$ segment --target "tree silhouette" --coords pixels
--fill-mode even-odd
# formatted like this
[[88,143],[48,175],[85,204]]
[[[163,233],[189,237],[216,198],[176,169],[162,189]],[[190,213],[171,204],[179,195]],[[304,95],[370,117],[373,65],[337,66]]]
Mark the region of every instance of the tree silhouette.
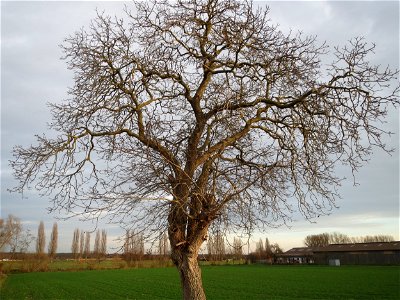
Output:
[[74,231],[73,236],[71,247],[71,252],[72,254],[75,259],[78,258],[78,257],[80,253],[79,240],[80,236],[80,232],[78,228],[77,227]]
[[48,250],[48,254],[50,258],[54,258],[57,252],[58,240],[58,226],[56,222],[53,225],[49,243]]
[[45,252],[45,232],[44,225],[43,221],[40,221],[40,223],[38,227],[38,232],[36,242],[36,254],[40,256],[43,256]]

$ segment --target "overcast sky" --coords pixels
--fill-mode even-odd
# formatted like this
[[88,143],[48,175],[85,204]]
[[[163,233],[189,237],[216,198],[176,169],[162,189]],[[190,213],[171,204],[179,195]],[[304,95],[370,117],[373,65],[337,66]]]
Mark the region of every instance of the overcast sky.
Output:
[[[79,222],[74,219],[63,221],[56,219],[65,216],[47,214],[46,207],[51,206],[48,199],[38,197],[35,192],[30,192],[22,196],[18,194],[11,194],[6,191],[15,185],[8,163],[14,145],[29,145],[34,142],[34,135],[46,132],[46,122],[51,121],[46,102],[57,102],[67,98],[66,89],[73,84],[72,75],[67,69],[65,62],[60,59],[62,53],[59,46],[66,37],[83,26],[87,26],[95,14],[95,9],[103,10],[111,15],[122,14],[123,2],[110,1],[106,2],[60,2],[56,1],[38,2],[2,1],[1,6],[1,217],[13,214],[23,220],[25,228],[30,228],[35,235],[40,220],[44,220],[48,238],[53,221],[58,221],[60,236],[59,251],[70,251],[73,229],[77,227],[86,230],[94,229],[93,224]],[[369,162],[356,176],[359,185],[355,187],[350,177],[339,190],[342,197],[337,203],[340,208],[330,215],[318,218],[313,224],[298,217],[287,227],[282,227],[255,234],[252,238],[255,242],[260,237],[268,237],[271,242],[277,242],[286,250],[292,247],[302,246],[305,235],[337,231],[353,236],[377,234],[389,234],[399,239],[399,153],[397,149],[391,156],[381,151],[376,151]],[[352,37],[363,36],[369,41],[377,43],[375,56],[371,58],[373,63],[398,69],[399,61],[399,2],[325,1],[321,2],[309,1],[276,1],[268,3],[271,10],[270,17],[273,23],[279,23],[282,30],[300,30],[309,35],[317,35],[319,42],[327,41],[328,45],[334,46],[343,44]],[[399,111],[391,109],[385,128],[395,133],[393,137],[385,140],[389,146],[399,148]],[[108,231],[109,240],[116,238],[123,232],[117,225],[99,225]]]

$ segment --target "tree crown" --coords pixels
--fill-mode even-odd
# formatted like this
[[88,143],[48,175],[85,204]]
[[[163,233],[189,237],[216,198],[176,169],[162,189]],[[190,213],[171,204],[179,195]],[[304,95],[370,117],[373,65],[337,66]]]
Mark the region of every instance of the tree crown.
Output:
[[[398,87],[391,85],[399,72],[369,64],[368,57],[375,49],[361,38],[354,38],[346,47],[335,47],[335,58],[329,66],[322,66],[320,58],[330,50],[326,45],[318,45],[315,38],[293,33],[285,34],[268,20],[268,9],[255,8],[252,2],[187,0],[171,3],[167,1],[135,2],[136,13],[126,10],[127,19],[121,20],[99,14],[88,30],[83,29],[66,39],[63,48],[68,65],[75,73],[75,84],[69,91],[71,98],[63,103],[50,105],[54,118],[50,126],[60,134],[54,139],[38,136],[38,144],[27,148],[16,146],[11,164],[20,183],[17,190],[32,186],[53,197],[54,208],[62,207],[69,211],[80,209],[82,214],[96,217],[106,210],[115,222],[145,222],[145,227],[160,227],[177,219],[187,233],[203,222],[207,224],[216,219],[233,228],[251,230],[257,225],[269,225],[290,219],[290,213],[297,209],[308,219],[332,209],[340,180],[335,174],[334,167],[343,162],[353,171],[358,169],[371,152],[373,145],[386,150],[381,138],[385,132],[376,125],[386,117],[388,107],[399,104]],[[297,199],[295,204],[289,199]]]

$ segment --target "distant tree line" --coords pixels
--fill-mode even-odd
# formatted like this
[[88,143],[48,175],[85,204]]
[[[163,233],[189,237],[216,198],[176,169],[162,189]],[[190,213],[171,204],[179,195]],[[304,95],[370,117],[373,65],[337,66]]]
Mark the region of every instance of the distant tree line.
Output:
[[[35,253],[38,258],[43,258],[47,256],[52,259],[56,257],[58,245],[58,226],[56,222],[53,225],[46,252],[46,242],[45,229],[43,221],[39,223],[36,240],[29,229],[24,229],[20,219],[10,214],[6,219],[0,218],[0,252],[4,252],[7,247],[12,255],[27,253],[30,246],[33,241],[36,241],[35,246]],[[90,232],[77,229],[74,229],[73,238],[71,248],[71,252],[74,258],[86,258],[90,257],[101,258],[105,257],[107,253],[107,232],[104,230],[97,230],[95,238],[93,251],[90,250]]]
[[14,254],[19,253],[26,253],[30,245],[34,238],[29,229],[24,229],[20,219],[10,214],[6,219],[0,218],[0,250],[2,253],[7,246],[9,249],[10,253]]
[[165,231],[160,234],[159,239],[158,253],[161,258],[165,260],[165,259],[169,258],[170,252],[169,242],[168,235],[166,231]]
[[98,259],[105,258],[107,254],[107,231],[98,229],[96,232],[93,251],[92,252],[90,247],[91,241],[91,232],[82,230],[77,228],[74,230],[73,237],[71,247],[71,252],[74,258],[77,259],[93,257]]
[[43,221],[41,221],[38,228],[38,232],[36,242],[36,253],[41,256],[43,256],[45,253],[45,234],[44,225]]
[[[235,237],[234,236],[232,244],[228,242],[228,248],[225,242],[225,237],[218,231],[215,235],[209,235],[207,244],[208,250],[208,259],[217,261],[229,258],[238,260],[244,258],[243,249],[245,245],[241,238]],[[282,253],[283,251],[280,246],[276,243],[271,244],[267,237],[264,244],[263,239],[259,238],[261,239],[256,243],[256,248],[254,252],[248,253],[246,258],[252,261],[263,261],[267,262],[272,263],[276,260],[276,255]]]
[[[126,230],[123,248],[123,258],[127,261],[139,261],[143,259],[147,259],[168,260],[170,257],[170,247],[167,231],[161,232],[158,236],[158,240],[154,241],[153,246],[146,250],[145,249],[145,239],[144,234],[133,230]],[[228,259],[235,259],[239,260],[244,258],[243,250],[244,244],[240,238],[234,237],[233,241],[231,244],[221,232],[213,234],[210,233],[207,237],[207,253],[201,255],[202,259],[206,258],[207,260],[214,261],[220,261]],[[154,252],[154,246],[156,246]]]
[[217,233],[213,235],[209,235],[207,244],[209,260],[213,260],[215,261],[222,260],[225,258],[226,252],[225,243],[225,239],[222,233],[218,232]]
[[[35,239],[29,229],[24,229],[20,219],[11,214],[5,219],[0,218],[0,252],[3,252],[6,247],[8,247],[11,254],[23,254],[27,252],[31,244]],[[46,244],[45,235],[44,224],[41,220],[39,224],[36,242],[35,252],[38,257],[42,257],[46,256],[45,249]],[[57,251],[58,231],[57,223],[54,223],[48,246],[48,256],[52,258],[54,257]]]
[[324,233],[313,235],[309,235],[304,239],[304,244],[309,247],[322,247],[326,246],[330,244],[337,244],[358,243],[381,242],[389,242],[394,241],[394,237],[389,235],[371,235],[355,237],[350,237],[345,234],[337,232],[331,233]]
[[58,226],[56,222],[53,225],[48,248],[48,254],[50,258],[54,258],[57,252],[58,240]]
[[[30,245],[35,239],[29,229],[24,229],[20,219],[10,214],[6,219],[0,218],[0,252],[2,252],[8,247],[10,254],[22,254],[27,252]],[[107,231],[98,229],[95,236],[93,251],[91,251],[91,232],[78,229],[74,230],[71,248],[71,253],[75,259],[92,257],[100,259],[106,257],[107,253]],[[223,260],[229,258],[241,260],[244,256],[243,251],[244,244],[241,238],[234,237],[233,242],[229,243],[221,232],[208,235],[207,248],[207,259],[214,261]],[[345,234],[337,232],[309,235],[304,239],[304,244],[309,247],[322,247],[331,244],[363,243],[372,242],[387,242],[394,241],[394,237],[390,235],[370,235],[355,237],[350,237]],[[144,256],[152,254],[150,248],[145,254],[145,238],[143,234],[132,230],[126,230],[125,239],[123,249],[123,256],[127,261],[142,260]],[[283,252],[280,246],[276,243],[270,243],[266,237],[265,242],[262,238],[256,244],[255,251],[248,254],[248,259],[256,261],[265,261],[273,263],[276,259],[277,255]],[[170,254],[169,242],[167,232],[160,232],[158,240],[158,245],[157,254],[159,259],[168,259]],[[42,220],[39,224],[36,240],[36,255],[41,258],[46,256],[45,248],[46,242],[44,224]],[[52,259],[56,256],[58,244],[58,225],[54,222],[48,245],[47,252],[47,256]]]
[[137,233],[136,234],[134,230],[126,230],[124,247],[124,251],[123,255],[125,260],[130,261],[137,260],[141,260],[145,254],[144,250],[145,248],[144,243],[144,237],[143,233]]
[[255,261],[263,261],[267,263],[272,263],[276,262],[277,258],[277,254],[278,255],[284,252],[283,251],[281,247],[280,247],[278,243],[270,243],[268,238],[265,239],[265,243],[264,244],[263,239],[260,238],[258,242],[256,242],[256,251],[249,254],[249,259],[254,262]]

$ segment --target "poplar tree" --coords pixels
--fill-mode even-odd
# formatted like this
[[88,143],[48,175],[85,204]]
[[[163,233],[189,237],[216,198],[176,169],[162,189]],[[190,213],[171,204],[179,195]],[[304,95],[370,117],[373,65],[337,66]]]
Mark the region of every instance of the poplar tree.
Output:
[[84,253],[84,257],[87,258],[90,256],[90,232],[87,231],[85,235],[85,240]]
[[58,226],[56,222],[53,225],[49,243],[48,250],[48,254],[50,258],[54,258],[57,252],[58,240]]
[[232,245],[234,258],[237,259],[241,259],[243,256],[243,243],[241,239],[239,238],[234,237],[233,243]]
[[43,256],[45,252],[45,232],[44,225],[43,221],[41,221],[38,228],[38,231],[36,243],[36,254],[40,256]]
[[85,233],[82,229],[80,233],[79,251],[79,257],[82,258],[83,256],[84,251],[85,237]]
[[72,242],[71,249],[72,254],[75,259],[78,257],[79,253],[79,242],[80,232],[78,228],[74,230]]
[[93,251],[94,256],[98,258],[100,255],[100,241],[101,237],[100,235],[100,231],[99,228],[96,232]]
[[107,234],[106,230],[102,230],[101,235],[100,245],[99,250],[100,254],[102,257],[106,257],[107,253]]

